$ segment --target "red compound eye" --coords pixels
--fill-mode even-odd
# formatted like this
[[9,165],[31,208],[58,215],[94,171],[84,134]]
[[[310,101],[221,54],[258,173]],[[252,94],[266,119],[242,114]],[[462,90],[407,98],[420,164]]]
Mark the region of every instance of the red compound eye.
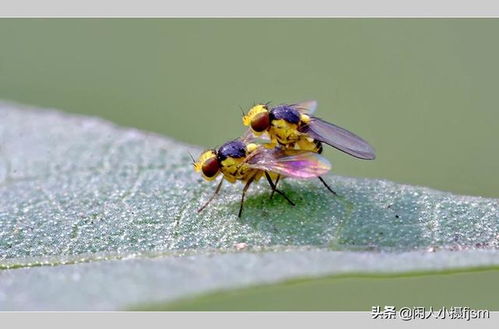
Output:
[[205,176],[210,178],[215,176],[218,173],[219,169],[219,165],[218,161],[216,157],[212,157],[204,162],[202,166],[202,171]]
[[251,122],[251,128],[256,132],[262,132],[266,130],[267,130],[270,125],[270,121],[269,114],[268,112],[263,112],[256,115]]

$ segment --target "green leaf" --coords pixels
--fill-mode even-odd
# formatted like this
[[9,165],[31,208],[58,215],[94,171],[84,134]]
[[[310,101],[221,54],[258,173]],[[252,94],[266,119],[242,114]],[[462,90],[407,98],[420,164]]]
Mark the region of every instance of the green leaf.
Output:
[[[284,181],[280,187],[297,205],[292,207],[278,195],[269,200],[269,188],[263,180],[250,188],[242,218],[237,217],[242,185],[225,184],[220,195],[202,214],[196,210],[212,193],[216,184],[203,181],[193,170],[189,153],[197,156],[202,149],[152,134],[117,126],[99,119],[71,115],[9,103],[0,103],[0,269],[0,309],[120,309],[134,304],[170,300],[211,291],[280,281],[285,279],[351,273],[389,273],[499,265],[499,200],[464,196],[380,180],[329,176],[325,178],[340,196],[336,198],[317,181]],[[234,246],[243,244],[247,246],[240,251]]]

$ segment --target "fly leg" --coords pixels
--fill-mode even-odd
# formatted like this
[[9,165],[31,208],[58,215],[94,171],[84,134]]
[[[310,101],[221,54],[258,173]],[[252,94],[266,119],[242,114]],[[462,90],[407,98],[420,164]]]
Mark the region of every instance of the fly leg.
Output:
[[329,187],[327,183],[326,183],[322,177],[318,176],[318,178],[324,185],[328,190],[336,196],[338,196],[336,192]]
[[249,179],[243,189],[241,201],[240,208],[238,216],[240,218],[242,213],[243,207],[244,202],[245,194],[251,184],[254,180],[256,176],[255,175],[250,178]]
[[224,180],[223,178],[222,178],[215,191],[208,201],[200,208],[198,209],[198,213],[205,209],[208,205],[215,197],[219,192],[221,188],[222,184]]
[[[279,175],[278,175],[275,183],[274,184],[277,189],[277,185],[279,181],[281,176]],[[270,196],[270,199],[272,199],[275,192],[275,188],[274,190],[273,188]]]
[[[281,191],[277,189],[270,176],[266,171],[265,174],[265,175],[268,181],[272,188],[273,192],[275,191],[276,192],[283,196],[292,206],[295,206],[295,203],[294,203]],[[277,180],[276,181],[277,183]]]

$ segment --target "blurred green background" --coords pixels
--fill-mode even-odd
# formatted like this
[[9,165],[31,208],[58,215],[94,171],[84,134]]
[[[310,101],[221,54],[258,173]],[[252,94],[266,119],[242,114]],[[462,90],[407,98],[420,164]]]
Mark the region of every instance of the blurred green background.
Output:
[[310,99],[319,100],[317,115],[357,133],[376,146],[378,158],[374,161],[361,161],[328,148],[325,155],[333,162],[333,171],[340,175],[375,177],[467,194],[498,197],[499,165],[499,64],[499,20],[495,19],[0,19],[0,98],[98,116],[126,125],[171,136],[179,140],[208,147],[216,146],[243,133],[240,108],[246,109],[256,102],[287,103]]

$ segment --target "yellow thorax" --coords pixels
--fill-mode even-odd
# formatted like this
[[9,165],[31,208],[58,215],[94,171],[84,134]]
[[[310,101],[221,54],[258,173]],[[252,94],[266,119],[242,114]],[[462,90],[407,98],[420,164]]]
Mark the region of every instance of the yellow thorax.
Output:
[[[239,179],[243,179],[246,173],[248,168],[245,164],[246,160],[246,157],[237,158],[229,157],[221,162],[221,170],[224,175],[229,182],[233,183]],[[250,143],[246,145],[246,154],[248,155],[258,148],[260,146],[254,143]]]
[[298,124],[290,123],[282,119],[272,120],[270,131],[269,129],[269,133],[273,138],[275,136],[280,143],[284,144],[292,143],[296,142],[301,134],[298,130]]

